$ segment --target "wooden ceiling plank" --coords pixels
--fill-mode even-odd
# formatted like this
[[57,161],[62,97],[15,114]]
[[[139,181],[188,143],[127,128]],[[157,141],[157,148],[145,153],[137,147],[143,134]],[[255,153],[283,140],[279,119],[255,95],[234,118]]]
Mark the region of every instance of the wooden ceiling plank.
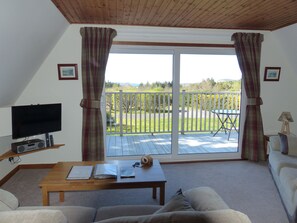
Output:
[[[282,26],[280,24],[287,26],[291,24],[293,24],[297,22],[296,11],[297,13],[297,1],[291,1],[286,4],[280,4],[283,2],[279,2],[279,5],[277,5],[278,10],[275,10],[274,16],[272,17],[267,18],[268,21],[271,28],[271,30],[273,30],[277,27],[278,27]],[[267,16],[271,15],[270,14],[268,9],[266,17]],[[273,10],[273,8],[270,8],[270,10]],[[282,16],[285,14],[287,16]]]
[[134,24],[140,24],[140,20],[143,15],[143,13],[144,13],[147,1],[146,0],[144,1],[145,0],[142,0],[138,1],[137,9],[135,10],[136,12],[132,22]]
[[[94,5],[96,10],[99,9],[99,13],[101,13],[101,16],[103,19],[104,24],[110,24],[113,22],[111,22],[113,18],[112,19],[112,15],[108,9],[109,9],[109,5],[108,2],[113,2],[111,1],[103,0],[97,1],[99,0],[95,0],[95,3],[98,3]],[[95,22],[96,24],[96,21]]]
[[[282,18],[285,12],[287,15],[288,11],[284,9],[284,2],[276,2],[272,5],[271,2],[267,2],[263,1],[265,2],[260,2],[260,3],[249,8],[249,11],[240,18],[241,23],[236,24],[239,26],[241,26],[245,23],[247,27],[251,29],[256,28],[260,29],[273,30],[275,25],[274,24],[282,21],[283,19]],[[272,10],[274,12],[272,17],[271,18],[271,14]]]
[[[193,18],[191,22],[189,22],[189,26],[196,26],[197,22],[197,20],[199,21],[203,20],[205,25],[205,27],[209,27],[212,25],[211,18],[216,18],[222,14],[221,12],[220,14],[220,10],[225,7],[225,8],[228,7],[228,4],[226,0],[224,1],[215,1],[215,3],[213,4],[208,4],[204,6],[204,9],[201,14],[196,14]],[[217,21],[220,23],[221,23],[221,21]]]
[[184,16],[184,12],[191,2],[192,4],[193,2],[193,0],[189,0],[181,1],[180,0],[175,2],[174,1],[171,3],[175,3],[170,6],[169,11],[166,16],[166,17],[163,18],[163,25],[169,26],[168,25],[174,26],[173,23],[173,22],[176,18],[180,18]]
[[117,1],[115,0],[116,1],[105,0],[106,8],[107,13],[106,14],[107,18],[109,18],[107,22],[109,23],[107,24],[117,24]]
[[[147,17],[148,19],[151,12],[151,9],[154,5],[155,4],[155,0],[145,0],[147,1],[142,1],[138,9],[139,11],[136,17],[135,18],[134,23],[137,24],[142,24],[142,25],[146,24]],[[142,12],[141,10],[142,8]]]
[[[176,20],[175,26],[180,27],[178,26],[189,27],[193,27],[191,24],[195,17],[197,20],[197,17],[201,25],[201,29],[202,27],[203,29],[206,19],[201,18],[201,14],[203,14],[205,10],[205,8],[209,6],[210,4],[211,3],[207,0],[202,0],[204,1],[199,1],[199,4],[194,8],[193,6],[193,10],[185,15],[186,16],[182,18],[177,22]],[[185,23],[188,25],[183,25]]]
[[[297,20],[296,15],[297,7],[297,3],[296,1],[294,2],[286,0],[278,0],[280,1],[276,1],[272,4],[265,5],[262,9],[257,9],[263,12],[262,14],[258,16],[259,17],[254,16],[254,20],[258,19],[257,26],[260,27],[266,27],[267,30],[274,30],[277,25],[276,24],[280,23],[288,25],[287,19],[291,13]],[[273,16],[271,16],[272,11],[273,12]]]
[[193,12],[196,13],[197,9],[201,4],[201,2],[200,1],[192,0],[193,1],[188,1],[184,3],[182,7],[179,11],[179,13],[177,13],[172,17],[171,22],[172,25],[175,26],[182,21],[183,23],[188,21],[188,18]]
[[98,4],[102,1],[98,2],[94,0],[90,0],[92,1],[85,2],[87,3],[83,5],[84,9],[82,10],[85,12],[81,13],[85,16],[85,21],[88,23],[94,24],[99,19],[101,22],[101,24],[104,24],[104,15],[102,14],[102,10],[100,8]]
[[166,17],[168,17],[170,13],[172,8],[174,7],[175,3],[175,1],[165,0],[159,9],[157,13],[157,16],[155,16],[156,23],[154,23],[158,26],[166,26],[166,22],[163,20],[166,19]]
[[164,2],[163,0],[155,0],[155,1],[150,13],[149,14],[148,18],[145,20],[145,24],[148,25],[156,26],[156,17],[158,17],[158,14],[161,13],[160,10],[161,7]]
[[124,0],[117,0],[116,3],[117,8],[116,9],[116,14],[117,12],[116,20],[117,18],[116,24],[123,25],[125,24],[122,23],[122,19],[124,15]]
[[51,0],[53,4],[57,7],[66,19],[71,23],[78,23],[85,24],[89,23],[100,24],[137,25],[154,26],[179,27],[202,28],[230,29],[273,30],[293,24],[297,23],[297,1],[295,0],[237,0],[176,0],[87,0]]
[[131,10],[132,0],[124,0],[124,2],[123,7],[124,5],[123,11],[122,24],[130,25],[129,22],[129,20],[131,12],[132,8]]
[[[139,6],[140,4],[140,0],[133,0],[131,6],[130,16],[128,22],[128,24],[133,25],[135,25],[135,17],[136,17],[138,12],[139,12],[138,10],[140,6]],[[142,3],[144,1],[142,0],[141,0]]]
[[68,1],[54,0],[52,0],[52,1],[60,11],[70,24],[71,23],[72,23],[77,20],[77,15],[73,9],[73,7],[68,7],[69,3]]
[[[255,16],[258,14],[257,9],[261,8],[261,4],[266,2],[258,2],[252,5],[246,0],[241,0],[243,1],[235,1],[237,2],[233,4],[229,4],[232,2],[226,2],[226,4],[223,9],[224,9],[224,13],[219,13],[215,18],[211,18],[209,22],[211,26],[221,26],[224,24],[231,28],[235,28],[240,24],[246,24],[248,28],[249,27],[251,23],[247,23],[246,21],[251,21],[253,18],[255,26],[257,24],[257,20],[255,20]],[[256,9],[257,10],[251,10],[252,8]],[[240,11],[240,13],[237,12]]]
[[83,6],[80,1],[81,0],[76,0],[72,1],[68,0],[65,2],[68,2],[68,5],[71,5],[74,13],[75,14],[74,23],[81,23],[79,22],[83,21],[83,23],[87,23],[86,22],[85,16],[82,15],[83,10]]
[[[240,5],[242,1],[236,0],[238,1],[234,1],[233,4],[229,4],[231,3],[227,1],[222,2],[212,9],[213,13],[213,15],[208,17],[208,26],[224,24],[228,24],[229,22],[228,20],[232,18],[230,18],[230,14],[232,15],[235,9],[240,6]],[[235,19],[233,14],[232,22],[233,21],[238,20],[238,17],[236,18]],[[194,22],[193,25],[196,25]]]

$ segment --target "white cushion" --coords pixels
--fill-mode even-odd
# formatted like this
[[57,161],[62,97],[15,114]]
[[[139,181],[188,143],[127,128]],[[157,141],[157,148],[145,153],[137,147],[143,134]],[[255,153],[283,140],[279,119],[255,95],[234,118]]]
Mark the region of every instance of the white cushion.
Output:
[[5,190],[1,189],[0,190],[0,211],[7,211],[14,210],[19,206],[19,202],[17,198],[11,193]]
[[271,136],[270,135],[268,144],[271,152],[271,150],[277,151],[280,151],[280,137],[277,135],[273,136]]

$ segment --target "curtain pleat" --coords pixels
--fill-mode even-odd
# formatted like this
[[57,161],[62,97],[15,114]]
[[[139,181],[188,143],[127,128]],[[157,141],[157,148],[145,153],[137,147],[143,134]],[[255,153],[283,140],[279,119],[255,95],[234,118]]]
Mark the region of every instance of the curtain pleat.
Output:
[[80,105],[83,109],[82,139],[82,157],[83,161],[94,160],[104,160],[105,156],[104,139],[104,133],[100,103],[102,93],[105,79],[105,72],[108,58],[113,39],[116,35],[116,31],[110,28],[84,27],[79,30],[82,37],[82,78],[83,98],[81,101]]
[[234,33],[232,36],[232,40],[234,41],[235,49],[238,61],[242,74],[243,81],[247,96],[246,117],[244,124],[242,148],[242,153],[241,155],[242,159],[246,159],[254,161],[265,160],[265,150],[264,139],[263,126],[260,105],[263,105],[262,100],[260,97],[260,67],[261,47],[263,39],[263,35],[259,33]]

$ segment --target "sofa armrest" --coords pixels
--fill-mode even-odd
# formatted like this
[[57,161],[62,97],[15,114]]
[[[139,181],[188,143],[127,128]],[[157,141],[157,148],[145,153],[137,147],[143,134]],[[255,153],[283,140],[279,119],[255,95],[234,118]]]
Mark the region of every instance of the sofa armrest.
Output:
[[8,223],[6,222],[15,223],[27,222],[34,223],[67,223],[67,220],[63,213],[59,210],[14,210],[12,211],[4,211],[0,212],[0,223]]

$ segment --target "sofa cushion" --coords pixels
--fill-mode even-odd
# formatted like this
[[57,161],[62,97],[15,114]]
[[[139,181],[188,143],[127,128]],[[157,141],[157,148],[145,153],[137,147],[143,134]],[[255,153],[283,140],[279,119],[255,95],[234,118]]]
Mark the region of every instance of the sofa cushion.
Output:
[[157,205],[118,205],[114,206],[100,207],[97,211],[96,217],[96,221],[123,216],[123,215],[128,216],[132,216],[147,215],[152,214],[161,208],[163,206]]
[[80,206],[23,206],[25,207],[20,207],[16,210],[57,210],[62,211],[62,212],[66,217],[68,221],[68,223],[76,223],[89,222],[93,222],[95,218],[96,210],[95,208]]
[[14,210],[19,206],[19,202],[17,198],[11,193],[5,190],[1,189],[0,190],[0,211],[5,211]]
[[4,211],[0,212],[0,223],[28,223],[26,222],[35,223],[67,223],[67,219],[66,218],[61,211],[57,210],[15,210],[11,211]]
[[297,170],[296,168],[284,167],[283,167],[280,172],[280,183],[284,186],[282,187],[284,191],[283,192],[287,194],[291,201],[292,200],[293,200],[297,187]]
[[297,156],[297,136],[290,134],[289,135],[281,133],[278,133],[280,138],[280,151],[284,154],[288,154],[293,156]]
[[96,223],[178,223],[182,222],[191,223],[211,223],[215,222],[226,223],[251,223],[248,217],[244,214],[240,212],[229,209],[224,210],[210,211],[203,212],[195,211],[183,211],[169,212],[157,214],[149,215],[138,216],[122,217],[115,218],[99,221]]
[[187,199],[195,210],[202,211],[209,211],[223,209],[229,209],[228,205],[223,201],[223,200],[212,188],[208,187],[198,187],[196,188],[190,189],[184,192],[184,194]]
[[272,170],[279,175],[281,168],[286,167],[288,167],[297,168],[297,160],[295,156],[285,155],[283,154],[279,151],[270,151],[269,158],[269,162]]
[[194,211],[190,204],[183,194],[181,189],[179,189],[173,197],[161,208],[155,212],[155,214],[167,212],[178,211]]

